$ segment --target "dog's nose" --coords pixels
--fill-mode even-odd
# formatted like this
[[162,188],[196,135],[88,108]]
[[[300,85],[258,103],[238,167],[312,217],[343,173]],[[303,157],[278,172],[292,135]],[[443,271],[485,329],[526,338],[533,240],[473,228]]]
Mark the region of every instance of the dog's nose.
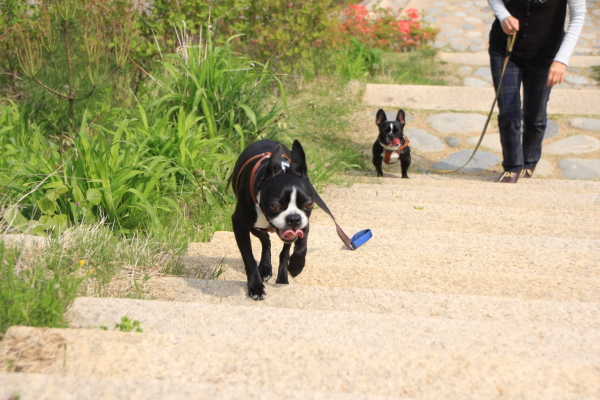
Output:
[[301,216],[298,214],[291,214],[286,217],[286,222],[289,227],[293,229],[295,229],[300,226],[301,220]]

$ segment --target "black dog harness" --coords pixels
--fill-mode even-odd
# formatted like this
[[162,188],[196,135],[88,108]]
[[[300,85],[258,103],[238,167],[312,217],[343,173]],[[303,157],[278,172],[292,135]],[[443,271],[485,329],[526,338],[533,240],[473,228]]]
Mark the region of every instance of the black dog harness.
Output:
[[[385,148],[383,144],[380,143],[384,150],[383,157],[383,161],[386,165],[390,165],[394,164],[398,162],[401,151],[409,146],[409,140],[407,136],[404,136],[404,143],[396,149],[392,150]],[[398,155],[397,157],[393,157],[393,153]]]

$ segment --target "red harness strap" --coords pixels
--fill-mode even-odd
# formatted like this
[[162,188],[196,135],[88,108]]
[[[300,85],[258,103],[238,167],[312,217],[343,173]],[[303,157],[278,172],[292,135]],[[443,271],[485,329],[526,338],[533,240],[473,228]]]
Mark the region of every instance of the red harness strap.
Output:
[[390,160],[393,153],[397,153],[399,155],[402,150],[409,146],[409,140],[407,136],[404,136],[404,144],[403,144],[395,150],[389,150],[384,148],[384,157],[383,161],[386,165],[390,165],[395,163],[396,161],[391,162]]
[[[258,159],[253,168],[251,173],[250,180],[250,193],[252,201],[257,205],[257,201],[255,196],[254,187],[255,179],[257,171],[261,164],[263,160],[270,158],[271,154],[270,152],[266,152],[254,156],[247,160],[241,167],[238,173],[236,178],[235,191],[237,196],[239,180],[242,172],[248,164],[257,159]],[[291,165],[291,160],[284,154],[282,154],[282,158],[286,159]]]

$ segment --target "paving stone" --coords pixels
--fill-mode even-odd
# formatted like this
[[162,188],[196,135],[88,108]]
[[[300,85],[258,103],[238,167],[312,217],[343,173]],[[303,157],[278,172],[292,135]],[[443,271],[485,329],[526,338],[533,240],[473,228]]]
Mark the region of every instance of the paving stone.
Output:
[[427,10],[427,14],[430,15],[432,15],[440,13],[441,10],[438,8],[431,8]]
[[464,36],[468,38],[479,38],[483,35],[482,34],[481,32],[472,31],[468,31]]
[[[489,134],[489,133],[484,136],[480,146],[487,149],[491,150],[502,153],[502,149],[500,141],[500,135],[496,133]],[[465,141],[468,143],[475,146],[479,140],[480,136],[476,136],[468,139]]]
[[470,43],[480,44],[484,43],[484,39],[480,38],[471,38],[467,39],[467,42]]
[[446,2],[434,2],[432,5],[435,7],[445,7],[449,4]]
[[559,83],[554,86],[553,89],[571,89],[571,86],[569,84],[565,83]]
[[600,142],[598,139],[584,135],[577,135],[575,136],[571,136],[557,141],[545,146],[542,151],[547,154],[555,154],[559,155],[566,154],[578,154],[591,152],[600,149]]
[[467,14],[472,14],[476,12],[476,10],[470,9],[469,9],[465,11]]
[[557,135],[559,132],[559,128],[557,124],[553,121],[548,119],[547,122],[547,126],[544,135],[544,139],[548,139],[553,137]]
[[438,138],[434,136],[423,130],[414,128],[411,127],[405,130],[406,134],[410,141],[410,146],[422,152],[434,152],[444,150],[445,146],[443,142]]
[[471,17],[466,17],[465,19],[464,17],[464,21],[468,23],[468,24],[472,24],[476,25],[484,22],[480,19],[479,18]]
[[438,19],[436,17],[428,15],[427,14],[424,18],[423,16],[423,21],[430,23],[434,23],[438,22]]
[[467,45],[463,43],[455,43],[451,44],[451,46],[454,50],[459,51],[461,52],[466,50],[467,49]]
[[444,139],[448,145],[448,146],[452,148],[457,147],[460,145],[461,141],[459,138],[448,136],[449,137],[445,137]]
[[577,42],[577,45],[580,46],[588,46],[589,44],[589,42],[583,38],[580,37]]
[[472,52],[480,52],[484,49],[482,45],[478,44],[473,45],[469,46],[469,50]]
[[460,3],[460,7],[465,8],[469,8],[473,6],[473,3],[469,1],[470,2],[462,2]]
[[[485,170],[486,168],[495,166],[500,163],[501,159],[496,155],[492,153],[483,151],[478,151],[473,158],[461,171],[464,172],[475,172]],[[463,150],[452,154],[448,157],[432,166],[433,169],[442,170],[454,169],[463,165],[470,157],[473,151],[471,150]]]
[[583,33],[579,36],[581,37],[588,40],[591,40],[595,39],[596,35],[594,34],[587,33]]
[[470,24],[463,24],[462,23],[461,28],[467,31],[471,31],[479,29],[477,27],[477,26]]
[[600,119],[588,118],[574,118],[569,121],[569,125],[580,129],[594,131],[600,131]]
[[[492,24],[495,20],[497,18],[493,17],[489,17],[489,18],[484,19],[484,22],[487,24]],[[489,30],[488,28],[487,30]]]
[[447,37],[452,37],[457,36],[463,34],[464,31],[459,29],[450,29],[452,30],[445,31],[444,34]]
[[554,169],[553,164],[547,161],[548,160],[540,159],[537,164],[535,169],[534,176],[535,177],[547,177],[551,175]]
[[486,116],[478,114],[464,113],[443,113],[430,116],[427,120],[427,122],[433,129],[442,134],[459,134],[480,133],[482,130],[486,121]]
[[452,13],[448,12],[444,12],[440,14],[439,13],[438,17],[443,18],[443,17],[447,17],[452,15]]
[[569,83],[581,85],[585,85],[589,84],[589,83],[588,79],[582,76],[578,75],[567,75],[564,80]]
[[489,67],[480,67],[475,71],[473,75],[480,77],[492,77],[491,71]]
[[436,48],[441,48],[447,45],[447,43],[442,41],[437,40],[435,41],[433,46]]
[[578,73],[580,73],[580,70],[577,68],[571,67],[567,67],[567,69],[565,69],[569,72]]
[[451,43],[460,43],[462,42],[462,38],[458,37],[452,37],[446,40],[448,41],[446,42]]
[[485,21],[489,16],[490,14],[488,13],[492,11],[489,9],[487,10],[485,10],[485,12],[475,15],[476,17],[481,19]]
[[459,69],[459,73],[462,75],[468,75],[472,73],[473,69],[472,67],[468,66],[464,66]]
[[455,12],[454,15],[456,17],[466,17],[467,15],[466,13],[462,12]]
[[474,4],[475,6],[480,7],[488,7],[488,2],[486,1],[475,1]]
[[562,177],[566,179],[573,179],[592,180],[600,178],[600,159],[582,159],[568,158],[560,161],[559,165]]
[[466,77],[463,82],[464,86],[471,87],[488,87],[492,86],[489,83],[479,79],[470,77]]
[[600,9],[595,9],[591,11],[593,15],[600,17]]

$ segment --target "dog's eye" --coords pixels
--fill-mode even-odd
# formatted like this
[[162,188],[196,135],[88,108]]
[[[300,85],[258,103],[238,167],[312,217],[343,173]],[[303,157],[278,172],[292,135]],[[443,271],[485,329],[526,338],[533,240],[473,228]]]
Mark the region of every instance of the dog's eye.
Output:
[[280,205],[275,203],[273,203],[269,205],[269,208],[273,211],[279,211],[280,209]]
[[311,201],[309,204],[308,202],[305,206],[306,209],[311,209],[313,207],[313,203]]

